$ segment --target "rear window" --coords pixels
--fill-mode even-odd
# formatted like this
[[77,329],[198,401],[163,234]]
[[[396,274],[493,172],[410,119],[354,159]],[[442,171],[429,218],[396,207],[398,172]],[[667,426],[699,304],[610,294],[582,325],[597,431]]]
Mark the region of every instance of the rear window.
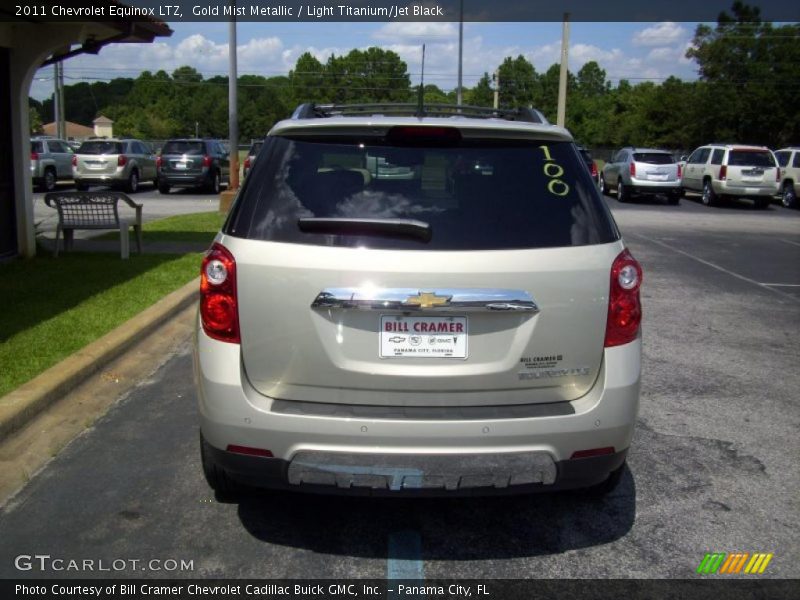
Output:
[[[437,250],[472,250],[559,247],[606,243],[617,239],[618,233],[573,143],[561,142],[461,141],[448,147],[401,147],[388,145],[383,138],[336,139],[293,139],[277,136],[268,138],[224,228],[226,234],[252,239],[316,245]],[[356,219],[414,219],[431,225],[431,240],[358,234],[301,232],[297,220],[310,217]]]
[[205,144],[201,141],[167,141],[162,149],[162,154],[199,155],[205,154]]
[[44,152],[43,147],[43,143],[40,141],[35,141],[31,142],[31,151],[34,152],[38,153],[42,153]]
[[769,167],[775,167],[775,162],[771,153],[764,151],[738,150],[733,150],[729,152],[728,163],[729,166],[746,166]]
[[80,147],[77,152],[81,154],[99,155],[104,154],[121,154],[124,152],[122,143],[118,142],[104,141],[89,141],[83,143]]
[[654,153],[634,153],[633,157],[635,162],[651,164],[672,164],[676,162],[670,153]]
[[783,167],[787,166],[790,156],[790,152],[775,152],[775,156],[778,162],[779,166]]

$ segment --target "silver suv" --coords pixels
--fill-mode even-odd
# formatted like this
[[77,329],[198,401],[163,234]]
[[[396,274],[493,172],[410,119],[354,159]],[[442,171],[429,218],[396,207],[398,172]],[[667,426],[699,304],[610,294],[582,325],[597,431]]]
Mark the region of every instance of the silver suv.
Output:
[[107,139],[89,139],[83,143],[72,158],[72,175],[78,190],[86,190],[91,185],[99,185],[119,187],[130,193],[138,191],[140,182],[147,181],[157,185],[156,158],[150,147],[143,142],[133,139]]
[[54,190],[58,181],[71,180],[72,176],[71,164],[73,152],[69,145],[64,140],[47,137],[36,137],[30,139],[31,149],[31,158],[30,169],[33,185],[44,191],[49,192]]
[[641,267],[627,248],[568,131],[547,123],[536,110],[497,110],[435,105],[420,110],[404,105],[302,106],[272,129],[219,234],[203,260],[194,359],[199,406],[203,468],[210,487],[225,494],[241,484],[303,491],[381,494],[428,494],[553,490],[586,486],[600,493],[614,488],[622,475],[638,409],[641,360]]
[[797,206],[797,197],[800,192],[800,148],[796,147],[791,147],[778,150],[774,153],[780,169],[780,176],[779,189],[783,206],[789,208]]
[[752,198],[757,208],[767,208],[777,192],[780,174],[775,158],[767,147],[724,144],[710,144],[696,149],[689,157],[683,170],[682,185],[684,189],[701,192],[703,205],[714,206],[727,197]]
[[681,185],[681,167],[669,151],[658,149],[626,147],[618,151],[611,160],[604,165],[600,178],[600,188],[602,193],[607,194],[614,188],[618,202],[628,202],[635,195],[647,195],[666,194],[669,204],[678,205],[682,194]]

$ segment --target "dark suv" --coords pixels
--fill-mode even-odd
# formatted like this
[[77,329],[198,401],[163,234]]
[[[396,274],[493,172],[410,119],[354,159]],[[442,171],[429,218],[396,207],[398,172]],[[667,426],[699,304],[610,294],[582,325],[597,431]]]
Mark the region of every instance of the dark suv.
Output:
[[229,178],[229,156],[219,141],[207,139],[176,139],[165,142],[157,162],[158,174],[157,178],[159,192],[167,195],[172,187],[201,187],[211,193],[219,193],[221,182]]

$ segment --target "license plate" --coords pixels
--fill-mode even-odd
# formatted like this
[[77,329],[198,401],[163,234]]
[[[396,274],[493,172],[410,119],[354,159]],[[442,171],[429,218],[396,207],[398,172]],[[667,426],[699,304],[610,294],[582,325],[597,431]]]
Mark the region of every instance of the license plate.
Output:
[[188,168],[188,164],[184,162],[177,162],[179,163],[174,163],[174,168],[178,170],[184,170]]
[[384,358],[407,357],[426,358],[467,358],[468,320],[467,316],[440,316],[410,317],[395,315],[381,315],[380,320],[379,345],[379,357]]

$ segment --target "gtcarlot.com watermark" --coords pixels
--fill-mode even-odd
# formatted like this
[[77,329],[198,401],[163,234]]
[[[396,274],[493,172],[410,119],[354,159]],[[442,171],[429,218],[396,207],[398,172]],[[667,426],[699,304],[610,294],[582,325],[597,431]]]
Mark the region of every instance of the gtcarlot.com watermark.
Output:
[[194,560],[176,559],[169,558],[145,559],[122,558],[112,559],[97,559],[89,558],[73,559],[53,556],[45,554],[20,554],[14,560],[14,566],[19,571],[50,572],[140,572],[144,571],[157,572],[181,572],[194,571]]

